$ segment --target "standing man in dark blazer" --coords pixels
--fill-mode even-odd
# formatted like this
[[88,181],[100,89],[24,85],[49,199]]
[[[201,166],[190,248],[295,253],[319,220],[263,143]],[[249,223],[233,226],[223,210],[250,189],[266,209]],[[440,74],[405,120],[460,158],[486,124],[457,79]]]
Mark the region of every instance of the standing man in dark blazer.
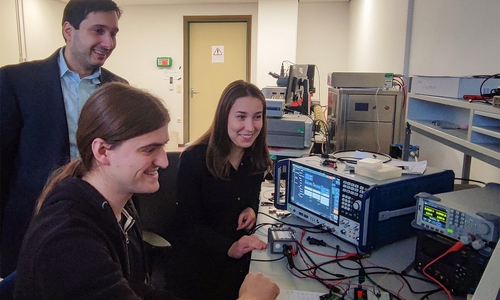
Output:
[[22,240],[33,214],[35,203],[51,172],[58,167],[64,165],[72,158],[79,157],[75,138],[77,122],[81,108],[92,92],[105,82],[114,81],[128,82],[102,67],[116,45],[116,36],[118,32],[118,21],[123,11],[111,0],[70,0],[64,10],[62,22],[62,32],[66,45],[46,59],[7,66],[0,68],[0,181],[0,225],[1,236],[0,243],[0,277],[4,277],[15,270]]

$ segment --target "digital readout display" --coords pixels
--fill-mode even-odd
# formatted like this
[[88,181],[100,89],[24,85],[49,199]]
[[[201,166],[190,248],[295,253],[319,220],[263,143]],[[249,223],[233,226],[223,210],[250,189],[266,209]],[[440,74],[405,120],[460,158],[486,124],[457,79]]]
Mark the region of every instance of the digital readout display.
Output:
[[426,222],[430,223],[441,228],[446,228],[447,215],[447,211],[442,209],[437,208],[433,206],[427,205],[429,204],[424,204],[423,209],[422,220]]

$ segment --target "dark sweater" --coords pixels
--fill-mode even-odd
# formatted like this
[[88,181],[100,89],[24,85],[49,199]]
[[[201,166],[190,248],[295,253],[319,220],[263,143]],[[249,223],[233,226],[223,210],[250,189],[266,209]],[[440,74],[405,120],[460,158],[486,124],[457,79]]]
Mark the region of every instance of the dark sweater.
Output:
[[206,166],[207,145],[196,145],[188,148],[182,153],[177,178],[177,194],[178,204],[175,217],[177,229],[175,237],[172,241],[172,255],[167,273],[167,289],[176,292],[178,296],[193,299],[236,299],[241,284],[249,269],[251,253],[247,253],[243,258],[239,259],[230,258],[227,253],[232,244],[248,233],[243,230],[237,231],[239,213],[250,206],[257,214],[263,173],[251,175],[251,166],[248,152],[244,156],[238,170],[231,168],[230,181],[219,180],[213,177]]
[[146,260],[139,219],[131,201],[127,202],[126,209],[136,222],[127,233],[128,241],[108,203],[98,191],[85,181],[75,178],[69,178],[60,182],[44,203],[40,212],[31,223],[23,242],[17,270],[15,293],[15,299],[161,299],[161,295],[147,283]]

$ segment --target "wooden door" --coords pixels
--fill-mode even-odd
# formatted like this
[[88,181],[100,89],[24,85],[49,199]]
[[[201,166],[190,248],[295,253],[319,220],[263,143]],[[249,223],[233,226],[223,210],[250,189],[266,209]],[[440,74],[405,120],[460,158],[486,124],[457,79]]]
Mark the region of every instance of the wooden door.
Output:
[[187,46],[187,62],[185,63],[187,72],[187,85],[184,96],[185,126],[184,131],[186,135],[184,141],[191,142],[195,140],[209,128],[214,117],[215,110],[221,94],[225,87],[231,82],[238,79],[248,80],[250,76],[250,40],[251,16],[225,16],[221,17],[185,17],[185,26],[187,34]]

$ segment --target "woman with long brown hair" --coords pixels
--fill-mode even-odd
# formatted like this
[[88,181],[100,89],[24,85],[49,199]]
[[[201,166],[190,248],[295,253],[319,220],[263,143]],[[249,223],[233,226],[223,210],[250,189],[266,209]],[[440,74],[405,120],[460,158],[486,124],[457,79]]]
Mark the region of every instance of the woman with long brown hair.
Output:
[[261,91],[254,85],[240,79],[229,84],[221,95],[212,124],[208,131],[191,145],[182,153],[178,172],[177,185],[176,236],[172,242],[173,252],[169,260],[171,266],[167,272],[167,287],[182,297],[193,299],[235,299],[238,294],[238,288],[249,269],[251,251],[266,249],[267,245],[256,236],[247,234],[255,226],[261,187],[265,171],[269,170],[271,162],[266,142],[266,110],[265,99]]

